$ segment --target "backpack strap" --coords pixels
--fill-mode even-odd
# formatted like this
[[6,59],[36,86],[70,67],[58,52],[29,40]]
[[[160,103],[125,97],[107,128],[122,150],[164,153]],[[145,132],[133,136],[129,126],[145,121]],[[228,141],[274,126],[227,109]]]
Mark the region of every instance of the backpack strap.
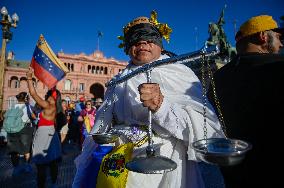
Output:
[[[21,109],[23,111],[25,107],[27,106],[25,105],[21,106],[23,107],[15,107]],[[28,120],[25,122],[24,121],[25,125],[28,121]],[[23,112],[23,113],[24,113],[25,112]]]
[[27,109],[27,113],[30,120],[33,121],[32,115],[29,103],[25,103],[25,105]]

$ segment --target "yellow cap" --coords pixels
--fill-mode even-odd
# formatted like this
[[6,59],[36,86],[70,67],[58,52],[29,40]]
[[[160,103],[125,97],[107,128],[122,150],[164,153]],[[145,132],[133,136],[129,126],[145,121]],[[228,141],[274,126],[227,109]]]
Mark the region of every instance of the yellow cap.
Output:
[[265,15],[261,15],[259,16],[253,17],[247,21],[243,24],[241,25],[240,30],[241,33],[241,37],[245,37],[262,31],[270,30],[278,28],[278,26],[276,22],[272,17],[272,16]]

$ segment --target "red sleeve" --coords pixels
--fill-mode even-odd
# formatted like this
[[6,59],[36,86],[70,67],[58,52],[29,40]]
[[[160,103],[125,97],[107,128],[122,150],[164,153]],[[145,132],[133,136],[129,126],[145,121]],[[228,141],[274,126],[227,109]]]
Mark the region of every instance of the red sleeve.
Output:
[[87,111],[84,109],[80,112],[80,116],[84,117],[85,116],[86,116]]

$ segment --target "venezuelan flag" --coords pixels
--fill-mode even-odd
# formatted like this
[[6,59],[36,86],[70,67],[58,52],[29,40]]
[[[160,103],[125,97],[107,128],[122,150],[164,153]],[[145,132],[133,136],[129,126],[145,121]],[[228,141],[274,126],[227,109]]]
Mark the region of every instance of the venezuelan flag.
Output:
[[54,87],[60,80],[64,78],[68,70],[64,63],[59,60],[51,49],[46,41],[43,36],[44,35],[40,35],[40,37],[38,41],[35,49],[33,55],[30,66],[34,69],[34,73],[37,78],[46,85],[49,89]]
[[126,186],[128,175],[128,171],[125,167],[125,164],[130,161],[132,157],[132,153],[134,145],[133,143],[126,143],[128,144],[123,144],[114,149],[104,157],[100,166],[100,170],[98,174],[97,179],[96,188],[125,188]]

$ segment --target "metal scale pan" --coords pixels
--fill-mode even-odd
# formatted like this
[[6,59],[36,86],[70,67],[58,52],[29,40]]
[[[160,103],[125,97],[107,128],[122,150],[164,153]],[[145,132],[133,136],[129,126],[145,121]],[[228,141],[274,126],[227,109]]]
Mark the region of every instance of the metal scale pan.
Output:
[[100,133],[98,134],[92,134],[92,137],[94,141],[98,144],[106,144],[113,143],[118,140],[119,136],[114,134],[108,133]]
[[246,153],[252,148],[251,144],[242,140],[223,138],[211,138],[209,139],[203,139],[192,143],[192,146],[196,152],[198,158],[205,162],[212,164],[224,166],[229,166],[239,164],[244,158]]
[[138,172],[136,173],[153,174],[160,174],[171,171],[177,168],[177,164],[175,162],[168,158],[163,156],[157,156],[153,155],[155,156],[139,157],[135,158],[131,161],[126,164],[126,168],[131,171]]

